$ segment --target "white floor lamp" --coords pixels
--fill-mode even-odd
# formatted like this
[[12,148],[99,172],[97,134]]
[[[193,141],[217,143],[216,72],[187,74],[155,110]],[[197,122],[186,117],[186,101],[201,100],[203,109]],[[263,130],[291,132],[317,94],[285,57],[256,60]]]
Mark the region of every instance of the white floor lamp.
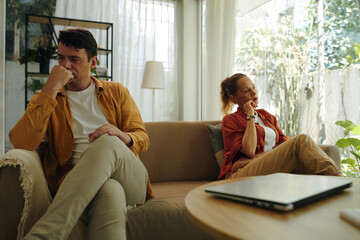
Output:
[[163,64],[162,62],[154,61],[147,61],[145,65],[145,67],[141,88],[143,88],[152,89],[153,93],[152,104],[152,120],[154,120],[154,113],[155,93],[155,89],[164,89],[165,87],[164,73]]

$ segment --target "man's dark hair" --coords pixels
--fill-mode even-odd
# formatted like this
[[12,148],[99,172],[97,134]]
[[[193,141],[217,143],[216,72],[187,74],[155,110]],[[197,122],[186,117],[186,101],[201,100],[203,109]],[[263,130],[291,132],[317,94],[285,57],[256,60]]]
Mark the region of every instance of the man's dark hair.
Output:
[[59,40],[58,38],[59,43],[61,42],[67,47],[73,47],[76,49],[80,49],[84,48],[86,50],[88,57],[89,62],[92,57],[97,56],[97,44],[91,32],[87,30],[79,28],[75,28],[77,29],[71,29],[60,31]]

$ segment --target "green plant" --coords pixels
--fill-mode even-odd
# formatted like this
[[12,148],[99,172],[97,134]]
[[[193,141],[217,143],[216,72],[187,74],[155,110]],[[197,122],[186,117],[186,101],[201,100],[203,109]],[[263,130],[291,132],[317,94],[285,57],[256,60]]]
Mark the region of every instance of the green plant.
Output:
[[41,90],[43,87],[45,83],[40,79],[31,78],[32,80],[28,85],[27,87],[28,89],[33,91],[34,94],[37,90]]
[[[97,71],[95,66],[92,70],[91,68],[91,72],[93,76],[96,76],[97,75]],[[98,60],[96,65],[99,66],[100,65],[100,61]]]
[[51,58],[52,59],[57,59],[57,46],[51,43],[47,43],[40,39],[39,40],[35,40],[35,41],[34,45],[35,49],[27,49],[27,50],[23,56],[19,60],[21,64],[25,64],[24,63],[33,61],[38,62],[49,62]]
[[[323,0],[323,16],[324,24],[323,29],[324,49],[324,64],[327,69],[337,69],[349,66],[351,63],[347,60],[348,56],[355,57],[355,52],[353,46],[353,42],[359,42],[360,38],[359,23],[359,1],[347,0]],[[308,27],[315,37],[316,36],[318,16],[317,15],[317,9],[319,2],[318,0],[311,0],[306,8]],[[313,57],[313,62],[314,68],[310,71],[316,71],[318,64],[317,57]],[[317,56],[317,49],[313,49],[312,56]]]
[[348,62],[348,63],[353,64],[355,64],[360,63],[360,43],[354,43],[354,57],[350,56],[352,55],[347,55],[346,58]]
[[[344,175],[350,177],[360,177],[360,139],[355,137],[360,135],[360,125],[355,124],[349,120],[343,121],[337,121],[335,124],[344,128],[344,137],[338,140],[335,145],[343,150],[343,155],[346,157],[342,161],[342,170]],[[350,136],[350,133],[353,133],[354,136]],[[355,158],[351,158],[351,154],[353,157]]]

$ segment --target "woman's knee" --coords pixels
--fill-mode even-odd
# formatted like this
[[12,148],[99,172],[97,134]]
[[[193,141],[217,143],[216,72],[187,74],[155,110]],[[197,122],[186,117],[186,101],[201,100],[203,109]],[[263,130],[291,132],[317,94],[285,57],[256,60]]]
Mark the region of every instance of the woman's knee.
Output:
[[301,144],[299,145],[313,144],[315,143],[311,137],[309,135],[305,134],[300,134],[296,136],[297,137],[292,138],[294,142]]
[[293,138],[296,139],[298,141],[303,141],[309,138],[310,137],[306,134],[302,133],[303,134],[300,134]]

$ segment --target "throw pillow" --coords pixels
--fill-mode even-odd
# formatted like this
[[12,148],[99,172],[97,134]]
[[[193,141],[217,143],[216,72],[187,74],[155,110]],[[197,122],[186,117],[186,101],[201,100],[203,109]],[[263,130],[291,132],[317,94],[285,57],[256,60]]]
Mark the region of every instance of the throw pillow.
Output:
[[210,138],[212,146],[212,149],[216,159],[219,167],[221,168],[222,165],[224,161],[224,147],[222,135],[222,125],[220,124],[214,125],[216,126],[209,124],[206,125],[208,129],[210,134]]

